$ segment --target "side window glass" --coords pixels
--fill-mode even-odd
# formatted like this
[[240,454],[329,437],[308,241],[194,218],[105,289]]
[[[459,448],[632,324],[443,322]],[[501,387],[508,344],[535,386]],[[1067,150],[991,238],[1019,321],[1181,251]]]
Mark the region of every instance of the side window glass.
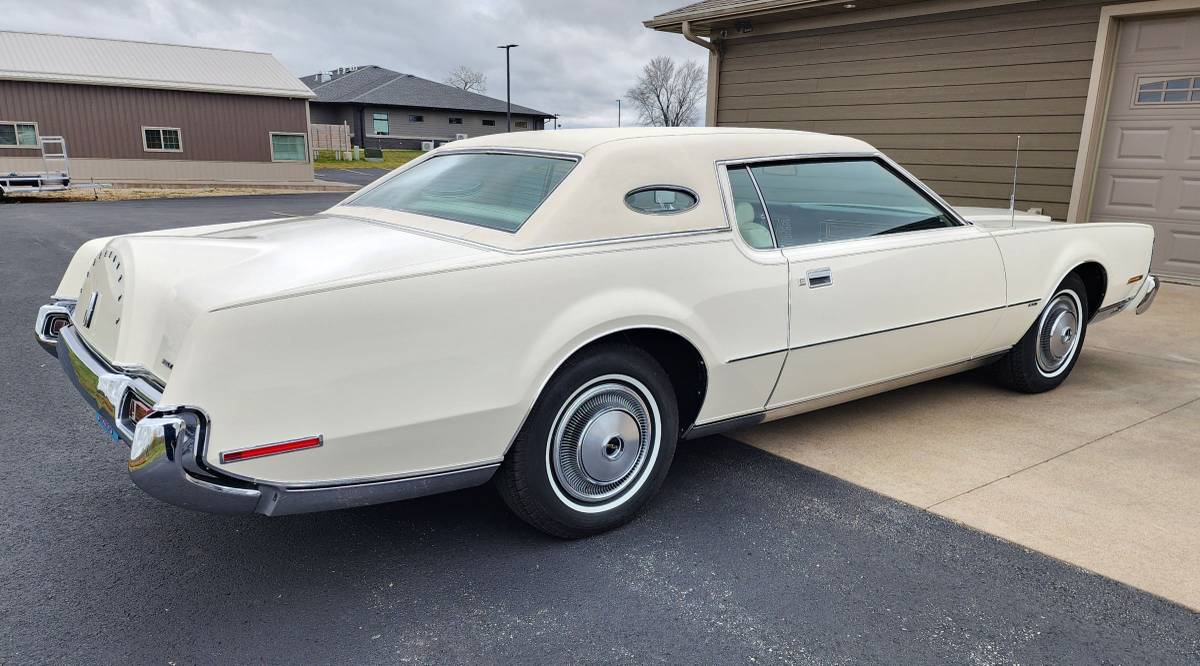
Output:
[[731,188],[738,231],[747,244],[756,249],[771,249],[774,245],[772,237],[760,199],[746,167],[729,167],[728,174]]
[[883,164],[871,159],[811,161],[753,165],[751,171],[766,203],[775,237],[781,247],[811,244],[957,226],[957,222]]
[[631,191],[625,198],[626,205],[636,212],[658,215],[683,212],[695,206],[698,200],[694,194],[686,189],[674,187],[648,187]]

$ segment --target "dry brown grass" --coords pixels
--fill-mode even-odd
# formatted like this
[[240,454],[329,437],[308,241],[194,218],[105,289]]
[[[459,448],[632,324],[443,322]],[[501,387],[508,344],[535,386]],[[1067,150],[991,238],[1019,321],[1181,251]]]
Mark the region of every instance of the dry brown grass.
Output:
[[71,190],[55,192],[9,194],[5,196],[5,201],[34,203],[41,202],[86,201],[121,201],[151,199],[252,195],[287,194],[294,194],[330,191],[321,189],[303,189],[239,187],[205,187],[203,188],[116,188],[93,191],[89,190]]

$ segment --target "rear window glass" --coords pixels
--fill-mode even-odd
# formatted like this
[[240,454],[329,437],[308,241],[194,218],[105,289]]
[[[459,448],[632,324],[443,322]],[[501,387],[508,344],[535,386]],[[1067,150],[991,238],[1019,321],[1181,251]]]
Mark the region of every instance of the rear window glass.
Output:
[[516,232],[577,163],[574,159],[529,155],[486,153],[452,153],[431,158],[410,168],[350,201],[347,205],[382,208],[436,217],[507,232]]

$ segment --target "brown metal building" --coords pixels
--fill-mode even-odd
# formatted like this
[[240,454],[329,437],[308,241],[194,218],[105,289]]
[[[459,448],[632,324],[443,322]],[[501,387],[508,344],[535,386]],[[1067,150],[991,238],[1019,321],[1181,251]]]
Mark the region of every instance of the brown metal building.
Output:
[[955,204],[1008,207],[1017,134],[1022,136],[1017,208],[1040,208],[1053,217],[1074,222],[1124,220],[1151,223],[1158,230],[1153,270],[1168,276],[1200,280],[1200,0],[1159,0],[1120,3],[1096,0],[705,0],[647,20],[652,29],[679,32],[710,49],[707,121],[711,125],[780,127],[857,136],[886,151]]
[[313,181],[313,171],[307,144],[309,90],[270,54],[182,46],[0,31],[0,174],[43,170],[41,137],[60,136],[65,140],[72,179],[114,183],[227,182],[297,183]]

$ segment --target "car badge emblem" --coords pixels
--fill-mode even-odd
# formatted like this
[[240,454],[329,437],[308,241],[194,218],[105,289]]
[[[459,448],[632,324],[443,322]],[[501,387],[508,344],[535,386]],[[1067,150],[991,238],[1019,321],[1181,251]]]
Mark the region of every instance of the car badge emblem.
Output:
[[99,298],[99,294],[97,291],[93,291],[90,298],[89,304],[84,314],[84,319],[83,323],[84,327],[90,327]]

